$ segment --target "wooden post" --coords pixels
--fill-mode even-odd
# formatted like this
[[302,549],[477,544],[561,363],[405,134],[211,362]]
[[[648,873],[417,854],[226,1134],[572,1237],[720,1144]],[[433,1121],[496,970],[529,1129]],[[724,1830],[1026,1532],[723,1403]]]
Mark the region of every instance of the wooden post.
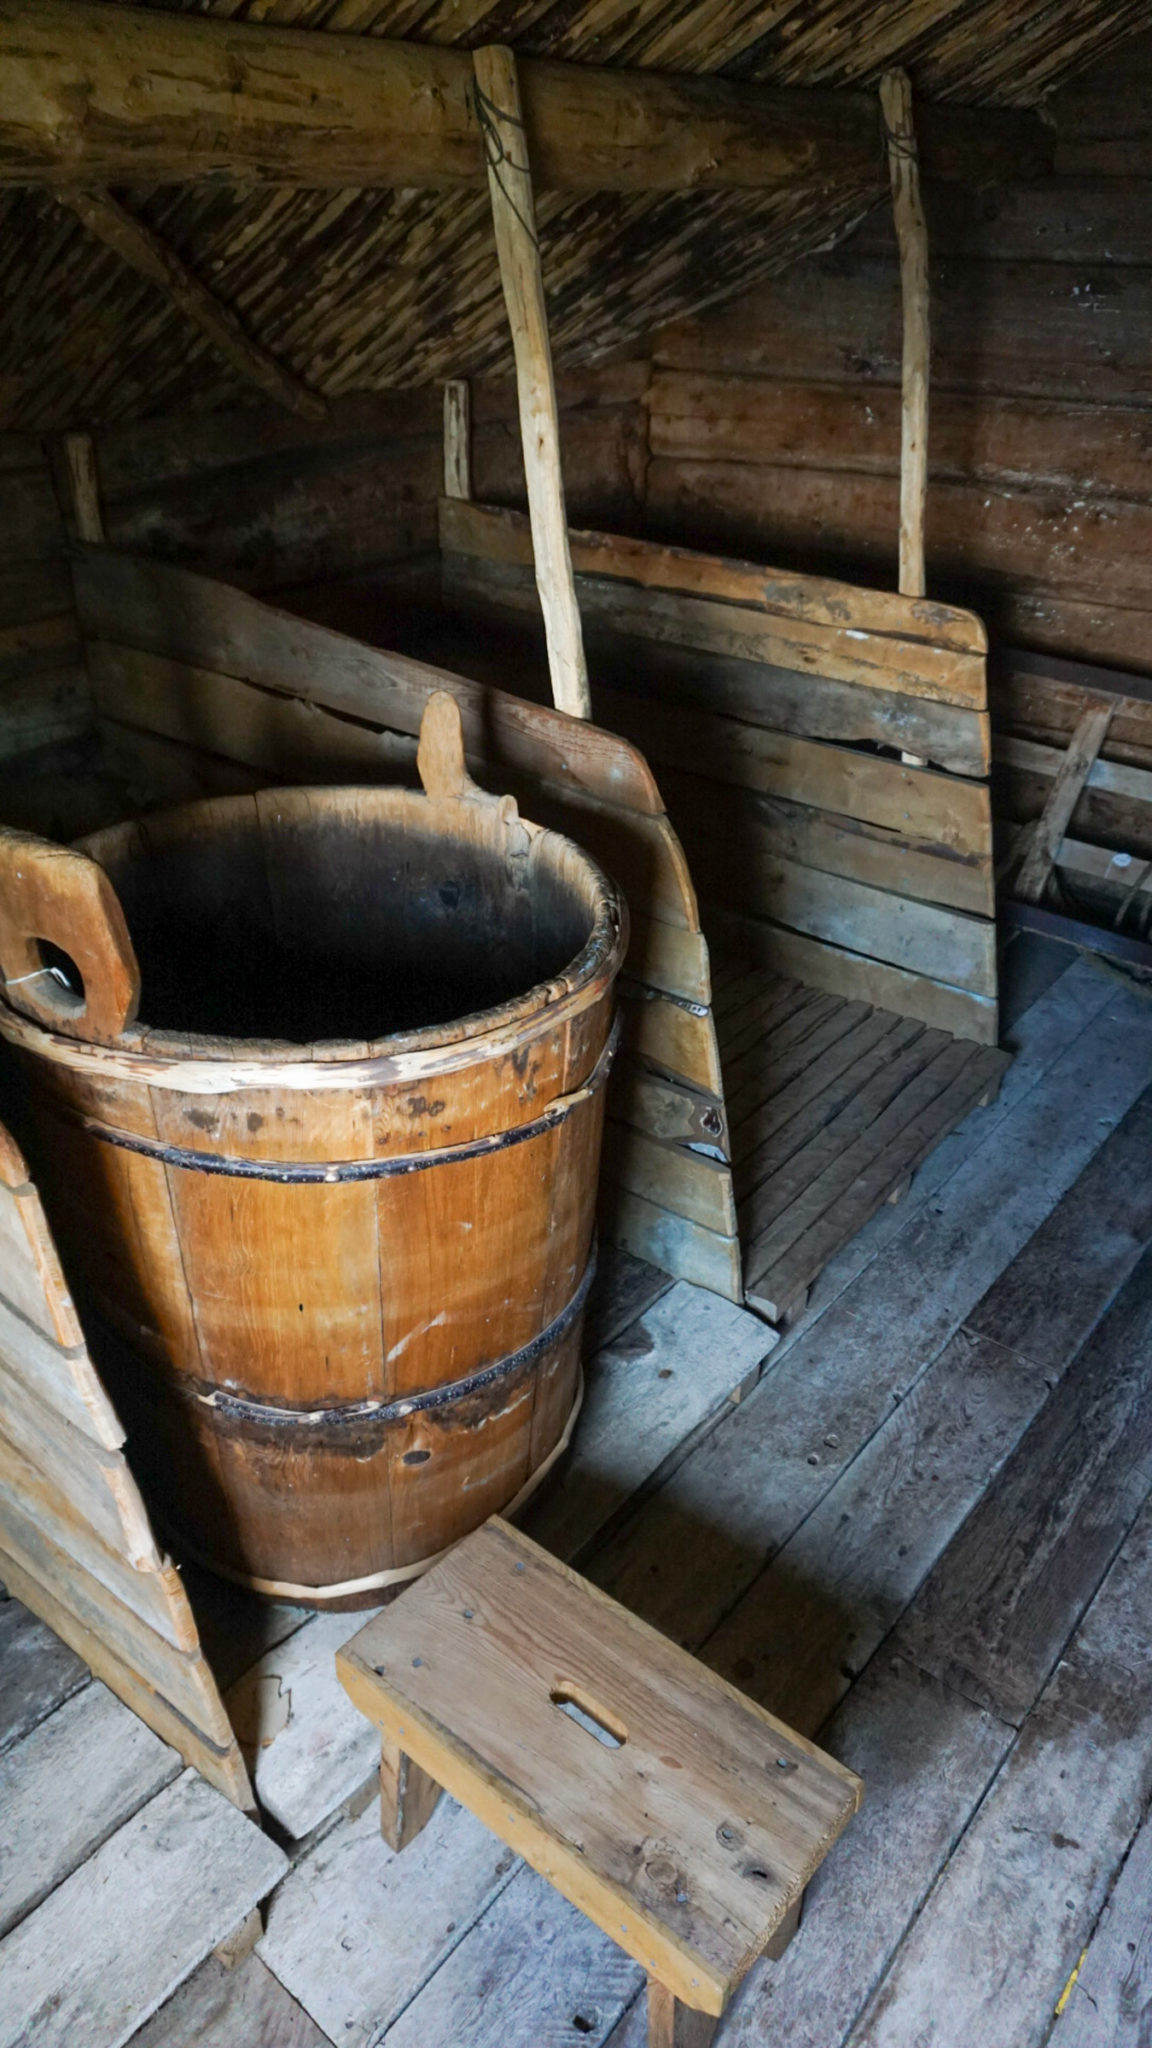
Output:
[[[920,191],[920,179],[910,80],[906,71],[896,70],[883,75],[880,86],[896,232],[898,240],[903,314],[899,563],[899,590],[904,595],[923,596],[926,592],[924,527],[926,506],[930,339],[930,310],[927,232]],[[907,765],[926,766],[926,758],[905,752],[901,757]]]
[[514,53],[504,47],[492,46],[473,51],[478,113],[484,138],[498,257],[515,354],[520,421],[537,584],[544,620],[553,697],[557,707],[577,717],[590,718],[591,708],[581,626],[570,556],[559,448],[558,415],[535,218],[532,182]]
[[899,557],[899,589],[903,595],[925,595],[924,519],[926,502],[929,359],[929,287],[927,263],[927,230],[922,205],[910,80],[904,71],[892,71],[881,80],[880,93],[885,124],[895,224],[898,237],[903,314],[901,489]]
[[62,436],[61,457],[58,469],[58,484],[65,501],[66,517],[74,538],[90,543],[103,544],[106,539],[102,516],[95,449],[92,437],[85,433],[72,433]]
[[381,1831],[386,1842],[396,1852],[402,1851],[427,1824],[440,1798],[441,1787],[386,1736],[382,1735],[380,1777],[381,1801]]
[[444,387],[443,437],[444,443],[444,493],[446,497],[468,500],[472,497],[471,474],[471,440],[470,387],[467,380],[449,380]]

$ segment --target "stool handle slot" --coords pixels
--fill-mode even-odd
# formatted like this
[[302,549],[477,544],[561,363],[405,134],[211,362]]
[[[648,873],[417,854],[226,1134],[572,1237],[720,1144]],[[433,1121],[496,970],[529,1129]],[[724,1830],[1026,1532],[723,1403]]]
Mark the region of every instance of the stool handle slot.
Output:
[[628,1731],[624,1723],[578,1683],[565,1682],[551,1688],[550,1698],[554,1705],[605,1747],[614,1749],[622,1747],[628,1739]]

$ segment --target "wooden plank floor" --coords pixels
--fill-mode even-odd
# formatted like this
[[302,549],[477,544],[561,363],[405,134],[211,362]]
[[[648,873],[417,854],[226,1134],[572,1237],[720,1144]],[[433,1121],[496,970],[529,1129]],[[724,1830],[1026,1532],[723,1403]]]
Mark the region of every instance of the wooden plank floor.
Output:
[[[964,1117],[921,1163],[900,1206],[884,1203],[818,1273],[807,1304],[739,1402],[707,1403],[670,1456],[660,1440],[634,1493],[609,1469],[591,1525],[570,1520],[590,1484],[541,1504],[591,1577],[865,1776],[866,1804],[813,1883],[801,1931],[783,1959],[756,1965],[716,2037],[726,2048],[1133,2048],[1146,2037],[1152,1744],[1152,1202],[1152,999],[1071,955],[1071,965],[1024,969],[1009,1038],[1014,1057],[994,1105]],[[644,2005],[639,1971],[460,1809],[444,1801],[425,1834],[400,1858],[381,1843],[376,1812],[351,1801],[295,1849],[256,1952],[230,1974],[210,1957],[132,2037],[138,2048],[409,2048],[644,2047]],[[0,1945],[0,2011],[7,1946],[58,1898],[116,1845],[127,1868],[140,1819],[177,1792],[155,1740],[108,1750],[108,1803],[80,1780],[82,1674],[31,1635],[12,1682],[5,1782],[31,1812],[30,1775],[55,1760],[44,1825],[6,1896],[39,1900]],[[679,1318],[659,1277],[622,1261],[601,1301],[597,1341],[618,1360],[616,1409],[640,1440],[647,1432],[625,1368]],[[866,1027],[848,1061],[879,1049],[894,1027],[858,1010],[835,1037],[836,1009],[812,991],[779,999],[831,1048]],[[125,1954],[148,1954],[148,1897],[123,1922]],[[62,2038],[46,2013],[29,2037],[42,2048]],[[0,1636],[20,1637],[20,1615],[9,1602]]]
[[714,1011],[724,1077],[747,1301],[775,1324],[794,1322],[819,1274],[884,1202],[900,1200],[917,1168],[975,1105],[992,1101],[1010,1057],[858,1001],[848,1001],[763,969],[722,960],[714,975]]

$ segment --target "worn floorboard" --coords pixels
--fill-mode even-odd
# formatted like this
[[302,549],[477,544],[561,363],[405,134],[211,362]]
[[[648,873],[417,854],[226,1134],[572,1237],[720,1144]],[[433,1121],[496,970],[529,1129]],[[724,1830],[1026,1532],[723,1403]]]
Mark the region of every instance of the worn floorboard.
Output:
[[[865,2017],[849,2037],[853,2048],[902,2048],[929,2039],[938,2048],[1039,2048],[1049,2035],[1057,2002],[1086,1945],[1143,1813],[1152,1785],[1152,1664],[1146,1650],[1152,1627],[1152,1510],[1145,1511],[1132,1531],[1072,1642],[900,1950]],[[1105,2034],[1099,2048],[1114,2048]]]

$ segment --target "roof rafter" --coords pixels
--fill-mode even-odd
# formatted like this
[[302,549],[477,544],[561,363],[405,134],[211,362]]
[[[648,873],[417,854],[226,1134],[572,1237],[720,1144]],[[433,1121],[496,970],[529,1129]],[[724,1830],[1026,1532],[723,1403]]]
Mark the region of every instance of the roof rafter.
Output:
[[253,340],[234,311],[214,295],[167,244],[107,192],[60,188],[54,196],[78,218],[85,228],[163,293],[181,313],[197,325],[245,380],[302,417],[320,419],[328,410],[324,399],[284,366],[271,352]]

